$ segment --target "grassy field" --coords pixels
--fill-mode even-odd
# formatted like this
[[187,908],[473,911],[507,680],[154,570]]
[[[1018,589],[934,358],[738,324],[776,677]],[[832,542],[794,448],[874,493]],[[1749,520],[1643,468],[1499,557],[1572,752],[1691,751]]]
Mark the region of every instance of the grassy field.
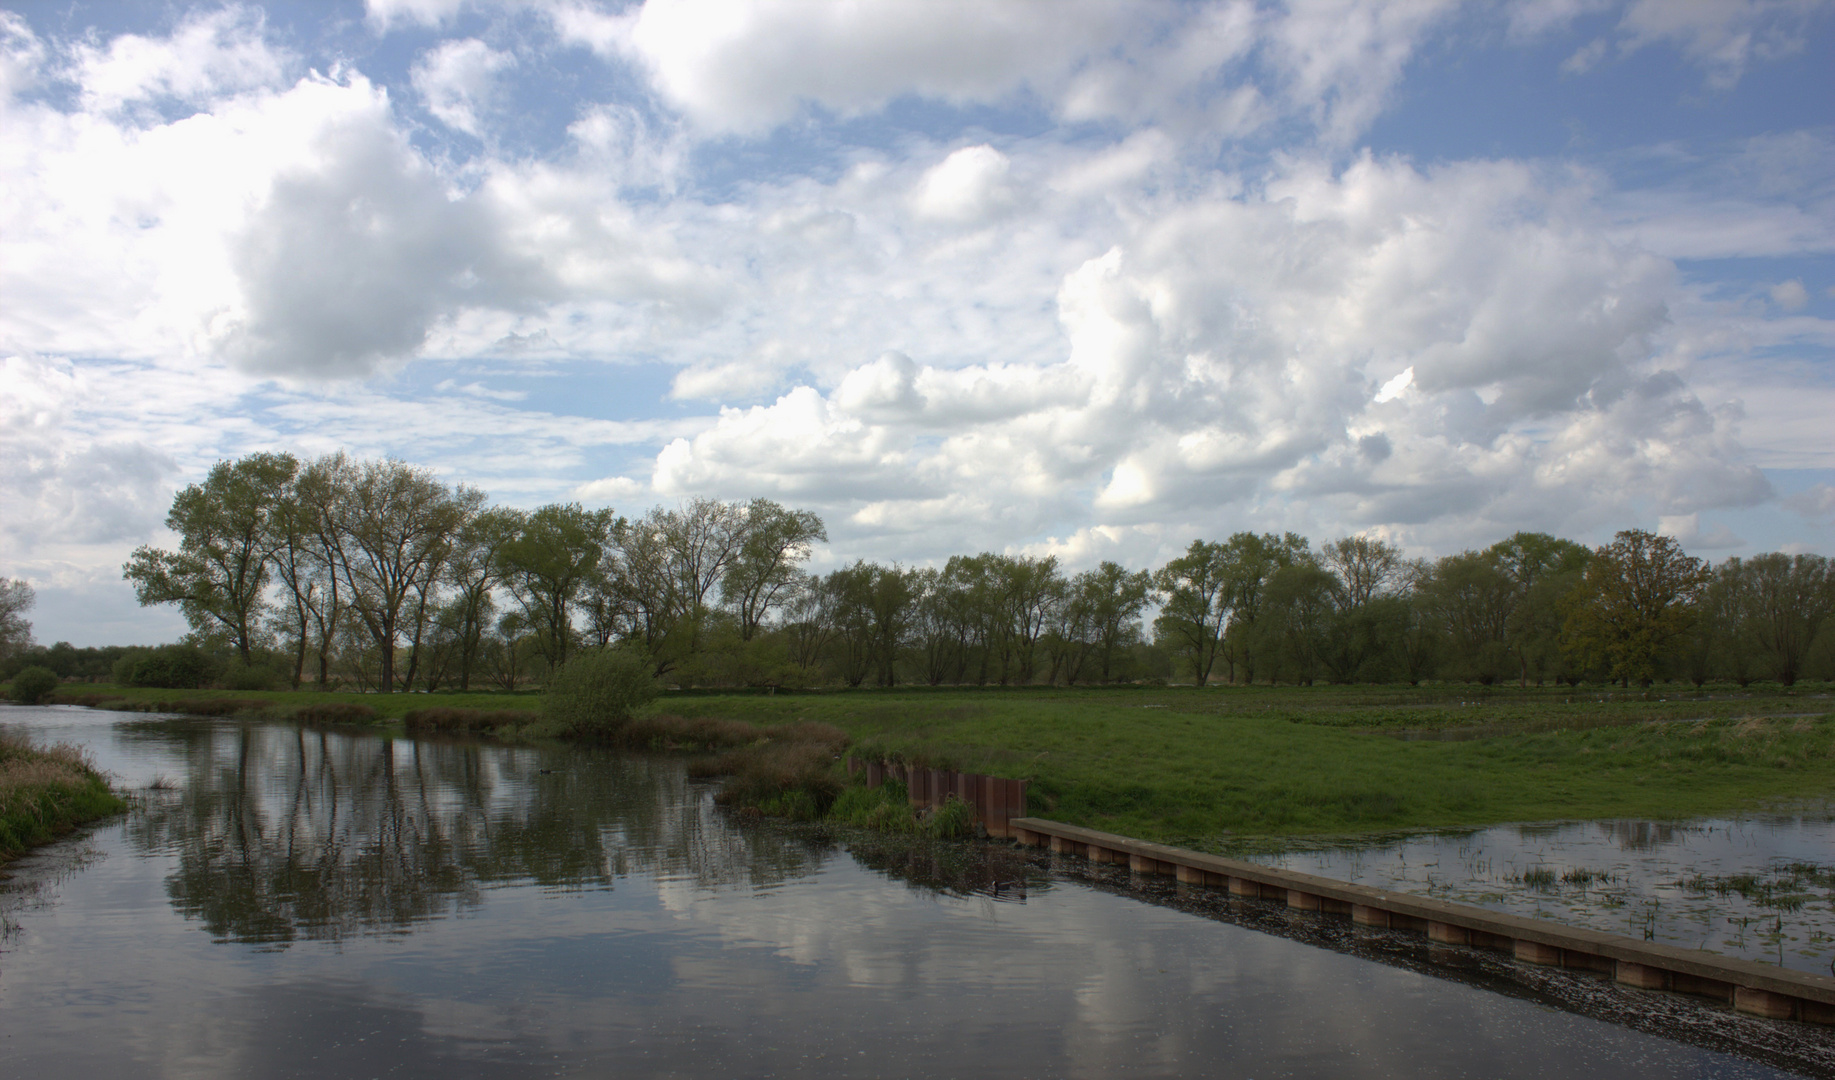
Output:
[[[1835,798],[1835,706],[1826,683],[1794,688],[1631,691],[1557,688],[1408,687],[903,689],[791,694],[668,693],[655,707],[661,713],[775,726],[804,720],[834,725],[850,735],[856,753],[1033,779],[1035,812],[1111,831],[1214,849],[1238,848],[1258,838],[1613,817],[1686,818]],[[540,700],[529,694],[355,695],[227,694],[223,697],[271,699],[276,707],[338,698],[372,704],[384,719],[429,706],[530,709]],[[124,691],[145,701],[177,697],[172,691]]]

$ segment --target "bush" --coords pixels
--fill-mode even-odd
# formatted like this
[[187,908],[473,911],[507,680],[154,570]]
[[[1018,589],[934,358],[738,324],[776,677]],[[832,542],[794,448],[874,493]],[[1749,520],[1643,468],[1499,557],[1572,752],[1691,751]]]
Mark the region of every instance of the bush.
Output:
[[215,666],[209,657],[197,646],[181,644],[162,646],[153,650],[136,661],[129,675],[128,685],[169,689],[198,689],[211,679]]
[[11,684],[11,696],[16,702],[29,705],[35,704],[52,693],[60,683],[58,676],[48,668],[41,666],[30,666],[17,673],[13,678]]
[[541,702],[544,720],[555,734],[613,734],[630,721],[637,710],[656,698],[659,690],[650,658],[639,649],[625,647],[578,653],[558,670],[549,681]]

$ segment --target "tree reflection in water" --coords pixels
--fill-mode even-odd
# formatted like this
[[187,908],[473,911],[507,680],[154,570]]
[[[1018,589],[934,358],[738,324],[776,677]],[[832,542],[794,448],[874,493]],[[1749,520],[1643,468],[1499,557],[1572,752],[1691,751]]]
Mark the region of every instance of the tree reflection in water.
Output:
[[123,733],[129,739],[154,741],[186,763],[176,791],[158,792],[128,824],[129,838],[139,851],[177,857],[166,887],[174,907],[220,939],[280,945],[300,939],[337,941],[356,934],[400,931],[480,904],[486,887],[514,882],[564,889],[612,889],[618,878],[637,872],[692,883],[696,888],[765,887],[817,872],[831,848],[769,829],[738,829],[712,805],[710,787],[688,781],[680,759],[619,754],[574,746],[516,747],[384,738],[272,725],[185,720],[144,722]]

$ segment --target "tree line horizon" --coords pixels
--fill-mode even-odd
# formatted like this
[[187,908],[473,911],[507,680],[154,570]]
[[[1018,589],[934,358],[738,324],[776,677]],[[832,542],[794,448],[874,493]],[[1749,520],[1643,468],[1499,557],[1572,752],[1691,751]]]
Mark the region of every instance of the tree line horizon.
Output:
[[[190,645],[228,658],[229,679],[370,690],[511,689],[541,681],[580,649],[641,649],[659,678],[684,686],[1018,685],[1174,681],[1208,684],[1455,681],[1537,683],[1776,680],[1786,684],[1835,672],[1835,585],[1823,555],[1771,553],[1712,564],[1687,554],[1673,538],[1633,528],[1594,548],[1544,533],[1519,532],[1488,547],[1433,559],[1405,559],[1395,545],[1361,534],[1314,546],[1299,534],[1238,532],[1218,542],[1200,539],[1153,571],[1108,562],[1068,575],[1053,555],[957,554],[936,568],[856,560],[819,576],[803,568],[827,532],[819,516],[765,499],[725,502],[700,497],[628,518],[570,501],[525,511],[490,505],[479,488],[441,483],[430,470],[392,459],[356,460],[340,452],[307,461],[279,452],[225,461],[175,496],[167,523],[180,540],[177,550],[140,547],[122,569],[142,605],[177,604],[191,626]],[[154,656],[140,656],[141,683],[174,678]]]

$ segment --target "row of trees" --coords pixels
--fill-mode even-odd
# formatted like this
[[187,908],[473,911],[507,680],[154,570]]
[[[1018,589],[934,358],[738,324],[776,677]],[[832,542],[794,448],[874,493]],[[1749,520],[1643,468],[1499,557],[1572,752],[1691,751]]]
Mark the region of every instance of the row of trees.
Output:
[[531,512],[487,505],[483,493],[465,486],[447,487],[428,471],[395,461],[358,461],[338,454],[303,463],[291,455],[263,453],[215,466],[205,480],[178,493],[166,524],[181,538],[178,550],[140,547],[123,569],[142,604],[177,604],[199,635],[224,642],[244,668],[277,649],[288,655],[289,681],[299,686],[312,660],[321,685],[341,677],[381,691],[452,684],[466,690],[481,674],[509,686],[562,664],[577,647],[639,641],[666,672],[698,652],[714,623],[731,623],[743,640],[765,627],[800,582],[799,565],[826,536],[819,518],[762,499],[743,504],[700,500],[630,520],[574,503],[546,505]]
[[631,519],[569,503],[525,511],[489,506],[481,493],[400,462],[258,454],[219,466],[176,497],[168,523],[181,540],[177,550],[139,549],[123,570],[145,604],[178,603],[203,642],[216,641],[248,669],[279,652],[288,681],[344,682],[381,690],[518,684],[543,678],[578,648],[638,646],[672,682],[720,685],[1077,683],[1162,678],[1207,682],[1502,681],[1795,679],[1829,662],[1835,589],[1822,556],[1771,554],[1709,566],[1669,538],[1632,529],[1598,550],[1540,533],[1520,533],[1483,550],[1412,562],[1383,540],[1352,535],[1315,549],[1300,535],[1240,533],[1218,542],[1201,540],[1154,572],[1109,563],[1067,575],[1054,558],[985,553],[952,557],[939,568],[857,562],[817,577],[802,568],[827,532],[818,516],[765,501],[696,500]]

